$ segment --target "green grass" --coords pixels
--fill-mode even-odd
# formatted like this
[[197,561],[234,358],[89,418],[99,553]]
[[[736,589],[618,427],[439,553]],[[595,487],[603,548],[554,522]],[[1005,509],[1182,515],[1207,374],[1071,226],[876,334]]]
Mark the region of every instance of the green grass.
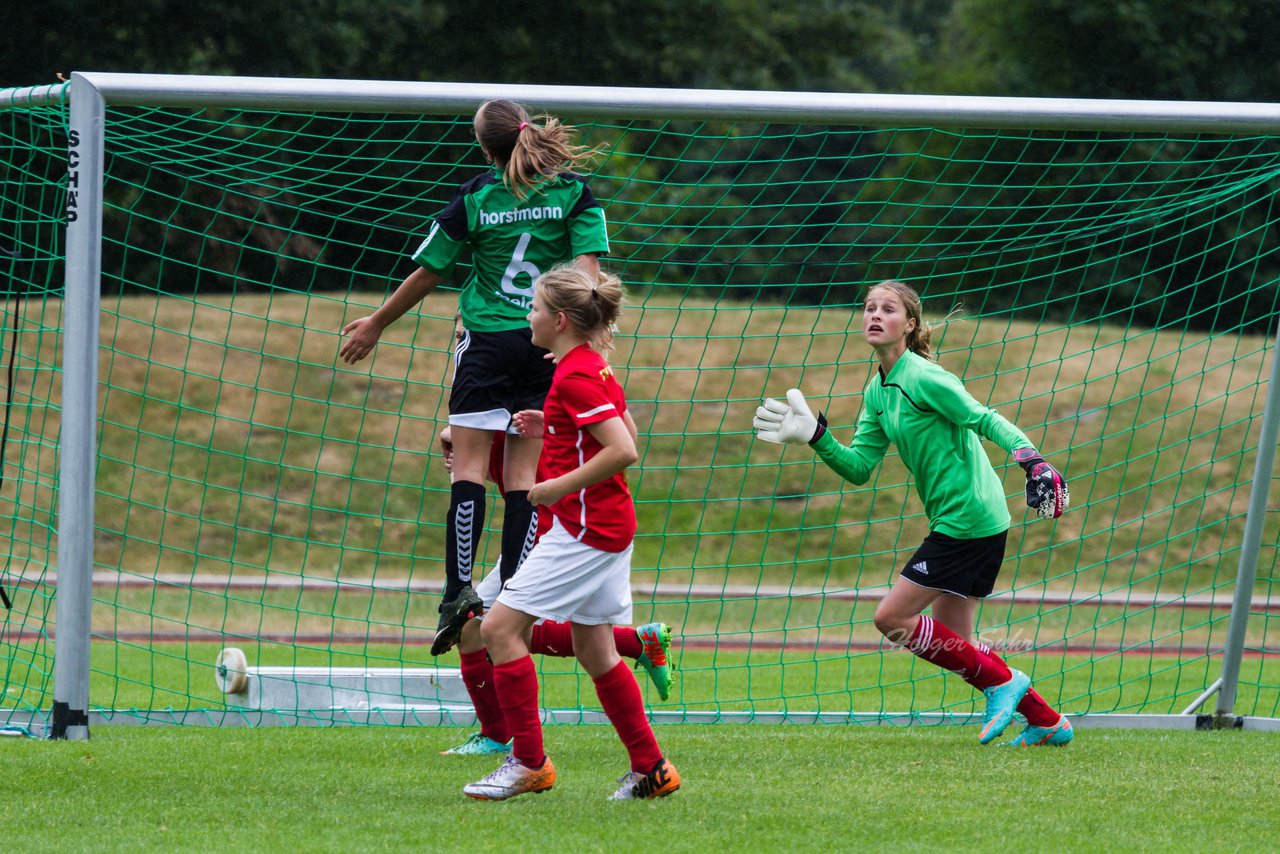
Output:
[[466,731],[449,729],[230,730],[98,728],[89,742],[54,743],[0,738],[0,761],[5,769],[4,848],[15,851],[365,851],[382,850],[718,852],[723,851],[1161,851],[1176,850],[1253,851],[1272,845],[1280,832],[1280,809],[1266,781],[1280,779],[1280,734],[1257,732],[1137,732],[1082,730],[1067,748],[1028,750],[978,747],[972,732],[955,729],[755,726],[659,726],[658,738],[683,775],[684,789],[659,802],[606,803],[626,758],[609,727],[548,726],[545,739],[560,776],[553,791],[502,803],[470,802],[459,790],[497,765],[492,758],[440,757],[438,751],[459,741]]

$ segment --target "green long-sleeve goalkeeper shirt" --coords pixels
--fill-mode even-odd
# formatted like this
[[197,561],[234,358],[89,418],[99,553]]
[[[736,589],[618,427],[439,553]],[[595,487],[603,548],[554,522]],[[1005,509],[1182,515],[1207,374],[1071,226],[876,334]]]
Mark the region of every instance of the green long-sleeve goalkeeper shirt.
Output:
[[984,452],[979,436],[987,439],[1009,452],[1034,446],[1020,430],[994,410],[977,402],[965,389],[959,379],[934,362],[908,351],[899,359],[887,376],[879,370],[864,392],[863,406],[851,445],[841,445],[828,430],[813,447],[828,466],[853,484],[866,483],[892,441],[913,478],[932,530],[959,538],[987,537],[1008,529],[1011,519],[1001,481]]

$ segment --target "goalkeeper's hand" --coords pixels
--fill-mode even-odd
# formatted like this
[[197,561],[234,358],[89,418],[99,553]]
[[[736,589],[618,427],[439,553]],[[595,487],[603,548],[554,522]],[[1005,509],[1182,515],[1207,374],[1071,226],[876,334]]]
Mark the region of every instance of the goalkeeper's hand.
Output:
[[1060,517],[1069,504],[1070,498],[1066,480],[1058,470],[1044,460],[1037,450],[1033,448],[1015,450],[1014,458],[1024,470],[1027,477],[1026,492],[1026,502],[1029,507],[1036,510],[1044,518],[1052,519]]
[[761,440],[776,443],[813,444],[827,431],[826,417],[820,412],[816,417],[809,407],[800,389],[790,389],[787,393],[787,402],[765,397],[756,413],[752,424]]

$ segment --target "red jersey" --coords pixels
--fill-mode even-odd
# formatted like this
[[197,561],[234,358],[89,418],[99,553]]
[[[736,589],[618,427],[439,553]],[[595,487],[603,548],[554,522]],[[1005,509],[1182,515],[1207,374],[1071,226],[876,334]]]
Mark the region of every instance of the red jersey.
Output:
[[[625,395],[604,358],[584,344],[567,353],[558,363],[544,405],[544,439],[538,463],[537,480],[541,482],[566,474],[580,467],[599,453],[603,447],[587,429],[588,425],[622,417],[626,414]],[[631,544],[637,526],[634,505],[623,471],[607,479],[566,496],[549,507],[550,512],[575,539],[602,551],[621,552]]]

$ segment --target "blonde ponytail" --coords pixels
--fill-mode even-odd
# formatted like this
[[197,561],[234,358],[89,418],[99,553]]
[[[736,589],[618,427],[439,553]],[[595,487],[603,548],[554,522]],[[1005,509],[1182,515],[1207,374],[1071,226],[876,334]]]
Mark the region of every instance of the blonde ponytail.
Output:
[[554,117],[542,115],[532,119],[523,105],[507,100],[494,100],[483,103],[475,116],[475,128],[478,141],[502,170],[506,185],[518,199],[522,200],[546,181],[553,180],[561,174],[588,165],[598,150],[575,144],[576,129]]

